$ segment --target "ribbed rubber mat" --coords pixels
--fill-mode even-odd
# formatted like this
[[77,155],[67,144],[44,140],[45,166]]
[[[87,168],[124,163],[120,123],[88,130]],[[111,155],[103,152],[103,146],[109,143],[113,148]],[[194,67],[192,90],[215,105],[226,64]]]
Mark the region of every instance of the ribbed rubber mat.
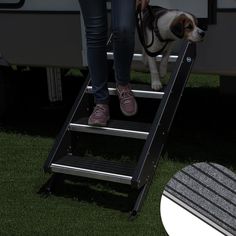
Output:
[[126,163],[110,160],[91,158],[93,157],[82,157],[70,155],[68,155],[61,158],[54,163],[62,165],[75,167],[80,168],[106,172],[111,173],[123,175],[132,176],[132,175],[134,171],[135,165],[130,163]]
[[220,165],[212,163],[207,163],[197,163],[187,167],[177,173],[168,183],[165,188],[164,195],[189,211],[210,225],[226,235],[236,235],[236,175],[228,169]]

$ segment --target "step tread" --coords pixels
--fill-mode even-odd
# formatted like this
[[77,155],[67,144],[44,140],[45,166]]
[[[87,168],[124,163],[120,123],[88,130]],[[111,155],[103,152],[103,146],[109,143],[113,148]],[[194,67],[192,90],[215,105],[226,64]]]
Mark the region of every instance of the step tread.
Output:
[[[158,93],[163,93],[163,91],[156,91],[152,89],[150,84],[138,83],[131,82],[131,86],[132,90],[148,91]],[[111,88],[116,88],[116,84],[113,82],[108,82],[108,87]]]
[[[156,91],[151,88],[151,85],[139,83],[131,83],[131,88],[133,92],[135,97],[150,98],[156,99],[160,99],[162,98],[164,94],[163,90],[159,91]],[[116,83],[112,82],[108,82],[108,86],[109,94],[112,95],[116,95]],[[89,93],[92,93],[92,87],[90,84],[87,88],[87,92]]]
[[77,132],[91,133],[96,134],[100,134],[114,136],[123,137],[128,138],[141,139],[145,140],[149,134],[149,132],[151,125],[150,123],[135,122],[131,121],[115,120],[110,120],[108,124],[108,126],[104,127],[94,126],[88,125],[88,117],[83,117],[85,118],[81,118],[74,123],[70,123],[69,128],[69,130]]
[[[150,123],[138,122],[131,121],[117,120],[110,120],[107,126],[105,127],[99,127],[93,126],[91,127],[98,128],[112,128],[122,130],[128,130],[144,132],[149,132],[151,125]],[[70,124],[87,125],[88,123],[88,117],[85,117],[81,118],[75,122],[74,122]]]
[[109,173],[122,175],[127,176],[132,176],[133,172],[134,172],[135,166],[133,163],[121,162],[116,161],[112,160],[108,160],[103,158],[87,157],[83,157],[71,155],[67,155],[62,157],[58,160],[53,163],[54,164],[73,167],[78,168],[91,170]]

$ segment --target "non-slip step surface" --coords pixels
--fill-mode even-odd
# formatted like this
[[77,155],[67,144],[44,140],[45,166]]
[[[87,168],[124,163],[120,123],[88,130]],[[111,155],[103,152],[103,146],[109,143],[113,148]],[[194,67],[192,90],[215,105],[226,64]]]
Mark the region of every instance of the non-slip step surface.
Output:
[[226,235],[236,235],[236,175],[231,171],[220,165],[212,163],[196,163],[181,170],[172,178],[165,188],[164,195],[185,208],[198,217]]
[[81,132],[94,133],[108,135],[124,137],[140,139],[146,139],[149,133],[150,128],[151,124],[150,123],[136,122],[130,121],[114,120],[110,120],[107,127],[102,127],[92,126],[88,125],[88,118],[86,117],[78,120],[74,123],[70,123],[69,128],[70,130],[75,131]]
[[[152,90],[151,85],[141,84],[131,84],[132,91],[135,97],[149,98],[158,99],[162,99],[164,92],[162,91],[156,91]],[[109,82],[108,85],[109,94],[112,95],[117,95],[116,88],[116,87],[115,83]],[[86,92],[88,93],[92,93],[92,86],[88,86]]]
[[123,183],[127,184],[131,184],[132,175],[135,169],[135,164],[131,163],[114,161],[115,160],[109,160],[101,158],[89,157],[82,157],[71,155],[66,155],[51,164],[52,171],[68,174],[91,178],[100,179],[115,182]]

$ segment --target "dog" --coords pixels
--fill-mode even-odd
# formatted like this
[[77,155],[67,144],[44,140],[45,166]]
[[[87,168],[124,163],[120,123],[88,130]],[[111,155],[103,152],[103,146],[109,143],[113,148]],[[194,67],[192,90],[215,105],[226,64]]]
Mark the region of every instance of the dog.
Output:
[[158,70],[154,55],[148,56],[146,50],[143,49],[143,58],[144,64],[148,65],[150,70],[151,78],[151,85],[152,89],[157,91],[161,90],[162,86],[161,79],[166,76],[167,70],[167,66],[170,54],[174,45],[177,40],[184,39],[188,40],[192,42],[198,42],[202,41],[205,35],[205,31],[199,28],[197,18],[193,15],[187,12],[182,11],[178,10],[171,10],[164,8],[156,6],[148,6],[142,13],[142,24],[145,41],[150,44],[148,50],[151,53],[156,52],[160,52],[162,56]]

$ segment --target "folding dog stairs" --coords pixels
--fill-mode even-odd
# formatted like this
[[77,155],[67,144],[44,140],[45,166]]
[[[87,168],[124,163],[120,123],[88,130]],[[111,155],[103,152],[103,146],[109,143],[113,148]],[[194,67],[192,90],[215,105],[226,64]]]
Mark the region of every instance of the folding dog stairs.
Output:
[[[107,127],[94,127],[87,125],[88,117],[91,113],[93,108],[93,98],[89,76],[85,81],[68,117],[56,140],[47,160],[44,166],[44,170],[55,175],[76,176],[87,178],[119,183],[130,186],[137,194],[131,213],[133,217],[139,211],[148,190],[158,164],[159,159],[164,151],[165,142],[186,83],[196,56],[196,44],[184,41],[171,76],[163,92],[158,92],[151,90],[150,85],[136,84],[132,84],[132,89],[138,103],[139,111],[137,115],[129,118],[122,115],[119,109],[119,104],[115,88],[115,83],[109,83],[110,103],[110,107],[111,119]],[[45,191],[50,191],[57,178],[49,183]],[[133,156],[135,160],[127,161],[128,156]],[[111,156],[115,156],[116,160],[111,160]]]

